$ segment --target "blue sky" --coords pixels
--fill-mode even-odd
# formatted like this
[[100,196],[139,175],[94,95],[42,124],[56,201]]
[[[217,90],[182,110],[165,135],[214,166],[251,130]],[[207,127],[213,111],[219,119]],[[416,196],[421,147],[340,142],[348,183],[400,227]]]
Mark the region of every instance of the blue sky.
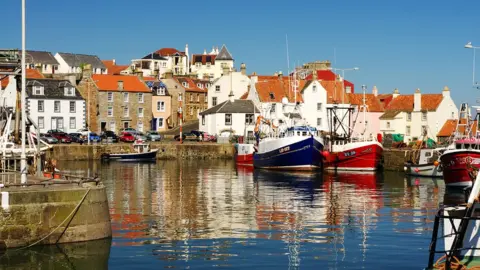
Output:
[[[375,84],[381,93],[390,93],[396,87],[404,94],[411,93],[418,87],[424,93],[440,92],[444,85],[448,85],[457,104],[464,101],[474,103],[480,92],[472,88],[472,70],[473,50],[462,47],[469,41],[480,47],[479,20],[480,1],[356,1],[352,0],[336,1],[305,0],[301,1],[204,1],[184,0],[179,2],[151,0],[128,1],[124,0],[91,0],[75,1],[55,0],[41,1],[27,0],[27,49],[95,54],[104,59],[114,59],[126,65],[131,59],[141,57],[154,50],[164,47],[175,47],[183,50],[185,43],[189,44],[190,53],[202,53],[204,49],[225,44],[235,58],[237,69],[242,62],[247,63],[247,73],[272,74],[276,71],[287,72],[287,63],[285,35],[288,34],[290,57],[290,65],[316,60],[331,60],[337,68],[359,67],[360,71],[347,71],[345,77],[359,86],[365,84],[370,90]],[[16,48],[21,46],[21,0],[8,0],[2,3],[2,17],[5,25],[1,37],[1,48]]]

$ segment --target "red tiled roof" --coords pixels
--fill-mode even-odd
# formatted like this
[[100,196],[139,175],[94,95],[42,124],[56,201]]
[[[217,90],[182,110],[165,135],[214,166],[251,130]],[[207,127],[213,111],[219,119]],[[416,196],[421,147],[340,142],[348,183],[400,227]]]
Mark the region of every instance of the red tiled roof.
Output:
[[[335,81],[336,79],[336,75],[333,71],[329,70],[317,70],[317,76],[318,80],[325,81]],[[351,82],[347,80],[344,80],[345,89],[346,88],[350,86],[351,88],[351,93],[354,93],[354,84]],[[312,80],[313,78],[313,74],[311,73],[308,75],[307,75],[305,79],[308,80]]]
[[140,80],[137,76],[121,75],[103,75],[95,74],[91,76],[100,91],[118,91],[118,81],[123,81],[123,91],[132,92],[151,92],[145,83]]
[[125,70],[129,68],[129,65],[116,65],[114,61],[115,60],[102,60],[103,64],[105,65],[107,69],[108,75],[120,75],[120,72]]
[[[393,99],[386,108],[386,110],[390,110],[403,111],[409,112],[413,111],[414,105],[414,95],[400,95]],[[435,111],[440,104],[443,99],[443,94],[421,94],[421,111]]]
[[378,93],[377,98],[380,102],[381,104],[382,102],[383,107],[386,108],[392,100],[393,98],[393,94],[379,94]]
[[[438,131],[437,137],[449,137],[455,132],[458,120],[454,119],[448,119],[444,124],[439,132]],[[474,134],[476,133],[477,121],[473,121],[472,133]],[[459,132],[464,134],[465,130],[465,126],[459,126]],[[461,123],[465,124],[466,123],[466,119],[462,119]]]
[[41,72],[36,69],[26,69],[26,78],[33,79],[41,79],[45,78]]
[[161,56],[168,56],[173,55],[177,53],[183,56],[186,53],[182,52],[181,52],[174,48],[162,48],[158,50],[155,53],[159,54]]
[[[276,102],[281,103],[283,97],[287,97],[290,102],[294,102],[295,98],[292,87],[290,85],[291,82],[289,81],[288,77],[279,78],[275,76],[271,79],[265,79],[271,76],[259,76],[258,82],[255,85],[255,87],[261,102]],[[297,94],[297,102],[303,102],[301,91],[305,86],[306,82],[305,80],[298,80],[299,84]],[[272,99],[270,93],[274,94]]]
[[[365,103],[369,107],[367,108],[369,112],[384,112],[384,108],[380,102],[374,94],[365,94],[365,99],[366,99]],[[363,105],[363,94],[359,94],[351,93],[346,95],[348,95],[349,102],[353,105]]]
[[338,81],[320,81],[321,84],[327,92],[327,103],[332,104],[337,103],[347,103],[349,102],[349,98],[348,94],[344,94],[343,90],[343,86],[342,82]]
[[[211,83],[207,80],[193,79],[185,77],[175,77],[174,79],[185,88],[185,91],[190,92],[196,92],[207,93],[208,89],[206,86],[207,83]],[[183,85],[186,84],[187,86]],[[200,85],[201,87],[197,86]]]

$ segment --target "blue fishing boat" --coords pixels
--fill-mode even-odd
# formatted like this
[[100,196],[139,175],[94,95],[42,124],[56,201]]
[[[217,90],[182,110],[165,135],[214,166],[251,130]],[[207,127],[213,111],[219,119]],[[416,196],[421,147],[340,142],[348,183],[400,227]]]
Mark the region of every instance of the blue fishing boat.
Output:
[[323,170],[323,140],[320,136],[316,128],[308,126],[294,126],[289,128],[278,136],[269,136],[260,140],[258,144],[258,151],[254,154],[253,161],[255,168],[283,170]]
[[150,145],[141,141],[135,141],[133,145],[133,152],[127,153],[105,153],[101,155],[102,160],[108,160],[129,161],[155,161],[158,149],[150,149]]

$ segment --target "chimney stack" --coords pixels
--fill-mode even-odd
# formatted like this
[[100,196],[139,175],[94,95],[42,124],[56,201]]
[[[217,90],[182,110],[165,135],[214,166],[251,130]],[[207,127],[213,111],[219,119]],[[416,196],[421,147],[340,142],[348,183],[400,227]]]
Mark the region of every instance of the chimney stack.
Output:
[[278,73],[278,78],[281,79],[283,78],[283,73],[284,72],[280,71]]
[[123,91],[124,88],[123,81],[119,80],[118,82],[117,80],[117,86],[118,90]]
[[242,75],[246,75],[246,65],[247,64],[243,63],[242,62],[240,70]]
[[173,78],[173,74],[172,70],[168,69],[170,70],[167,70],[164,74],[165,79],[171,79]]
[[372,93],[375,97],[378,96],[378,90],[376,86],[374,86],[372,90]]
[[400,95],[398,88],[395,88],[393,92],[393,99],[394,99]]
[[316,69],[314,71],[313,69],[312,75],[312,79],[315,81],[319,80],[318,79],[318,73]]
[[420,89],[417,88],[415,91],[414,96],[414,111],[418,112],[421,111],[421,96]]
[[82,72],[82,78],[85,79],[90,79],[92,76],[92,69],[90,64],[85,64],[87,65],[84,65]]
[[443,89],[442,94],[443,97],[447,97],[448,96],[449,98],[450,94],[450,91],[448,87],[449,86],[445,86]]

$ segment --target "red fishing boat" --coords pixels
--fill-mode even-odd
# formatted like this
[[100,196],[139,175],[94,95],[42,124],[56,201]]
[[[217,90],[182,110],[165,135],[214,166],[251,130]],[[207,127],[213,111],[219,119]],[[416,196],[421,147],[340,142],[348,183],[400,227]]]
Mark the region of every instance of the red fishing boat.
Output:
[[[352,136],[350,126],[354,108],[350,106],[348,107],[335,106],[332,108],[328,108],[330,132],[330,153],[324,151],[324,156],[326,161],[325,166],[326,170],[349,171],[374,171],[381,167],[382,163],[383,147],[381,143],[382,138],[380,133],[375,137],[366,135],[367,128],[366,121],[366,115],[367,109],[365,93],[365,88],[363,85],[363,103],[357,115],[361,112],[363,113],[363,131],[355,137]],[[343,125],[346,119],[349,126]],[[355,124],[357,121],[353,121]]]
[[235,160],[237,165],[246,166],[253,166],[253,155],[255,151],[254,146],[253,144],[236,144],[235,147]]
[[440,157],[440,162],[442,167],[444,180],[447,187],[460,187],[471,186],[474,178],[474,174],[480,169],[480,135],[478,132],[478,121],[479,115],[477,111],[477,120],[473,121],[470,117],[470,110],[467,104],[463,103],[460,109],[459,119],[457,122],[456,130],[453,136],[452,142],[446,150]]

